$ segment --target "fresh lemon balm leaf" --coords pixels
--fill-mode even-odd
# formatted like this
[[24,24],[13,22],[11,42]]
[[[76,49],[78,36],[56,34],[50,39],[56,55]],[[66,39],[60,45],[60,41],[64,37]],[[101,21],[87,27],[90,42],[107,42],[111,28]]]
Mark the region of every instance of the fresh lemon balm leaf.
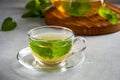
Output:
[[27,18],[31,17],[34,18],[39,17],[43,17],[45,15],[41,14],[43,13],[39,11],[39,12],[34,10],[33,11],[29,11],[23,14],[22,17],[23,18]]
[[25,6],[26,9],[34,10],[36,7],[35,3],[36,4],[35,0],[32,0],[28,2]]
[[43,13],[44,15],[44,13],[51,5],[51,3],[48,3],[40,5],[40,8]]
[[36,7],[39,7],[40,3],[41,4],[39,0],[35,0],[36,4]]
[[28,12],[23,14],[22,17],[23,18],[35,17],[36,19],[37,17],[40,18],[38,17],[43,18],[44,16],[44,12],[52,5],[50,1],[48,0],[30,0],[25,6],[26,9],[28,9]]
[[109,9],[105,7],[101,7],[98,12],[100,16],[106,19],[112,24],[117,24],[119,20],[117,14],[113,13],[112,10]]
[[10,17],[8,17],[3,21],[1,29],[3,31],[9,31],[15,29],[17,25],[17,23],[13,21],[14,20]]
[[113,24],[117,24],[119,20],[118,19],[117,14],[112,14],[114,13],[108,15],[110,15],[110,16],[108,20],[109,22]]
[[83,3],[85,4],[81,4],[81,5],[78,9],[78,13],[81,14],[85,15],[84,14],[92,7],[87,3]]
[[109,9],[104,7],[101,7],[98,12],[100,13],[98,14],[102,17],[107,18],[107,14],[109,14],[113,12]]
[[62,1],[62,6],[63,6],[67,14],[69,14],[75,16],[82,16],[87,13],[88,10],[92,8],[91,7],[89,3],[80,2],[76,1],[78,2],[71,2],[71,5],[69,2],[65,1],[63,3]]
[[34,43],[35,42],[31,42],[30,45],[31,49],[40,56],[44,57],[48,57],[49,59],[53,58],[52,52],[53,53],[52,49],[50,48],[39,47],[39,45]]

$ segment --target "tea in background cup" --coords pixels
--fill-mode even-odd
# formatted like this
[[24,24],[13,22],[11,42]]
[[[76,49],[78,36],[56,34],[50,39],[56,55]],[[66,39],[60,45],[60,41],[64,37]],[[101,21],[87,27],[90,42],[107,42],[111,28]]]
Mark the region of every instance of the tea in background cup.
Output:
[[102,6],[104,6],[105,2],[105,0],[51,0],[51,1],[55,6],[58,10],[69,15],[76,16],[88,16],[93,15],[97,13],[99,8]]
[[[55,66],[60,64],[66,60],[70,55],[71,57],[72,52],[72,48],[75,42],[79,42],[79,41],[83,43],[84,45],[85,41],[83,38],[79,37],[76,38],[72,30],[69,29],[64,27],[56,26],[40,26],[42,27],[38,27],[33,29],[28,32],[28,34],[29,40],[28,38],[29,45],[32,51],[32,54],[37,62],[44,65],[51,66]],[[85,46],[81,46],[83,47],[77,51],[79,51],[83,50],[87,46],[83,45]]]

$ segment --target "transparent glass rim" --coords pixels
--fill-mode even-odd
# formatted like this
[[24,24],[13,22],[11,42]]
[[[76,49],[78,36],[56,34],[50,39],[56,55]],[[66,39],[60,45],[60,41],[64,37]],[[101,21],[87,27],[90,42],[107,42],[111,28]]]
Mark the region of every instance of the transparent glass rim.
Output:
[[58,29],[62,29],[70,32],[72,34],[67,38],[63,40],[68,40],[74,37],[74,32],[70,29],[65,27],[59,26],[38,26],[40,27],[36,27],[30,30],[29,30],[27,34],[30,39],[35,40],[44,41],[46,40],[38,39],[36,38],[31,36],[31,33],[36,30],[46,28],[53,28],[54,30],[54,28]]

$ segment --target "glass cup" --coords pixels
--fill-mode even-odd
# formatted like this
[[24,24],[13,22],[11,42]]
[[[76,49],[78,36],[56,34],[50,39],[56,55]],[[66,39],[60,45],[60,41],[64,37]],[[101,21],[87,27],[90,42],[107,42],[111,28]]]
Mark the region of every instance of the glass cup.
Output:
[[98,9],[102,6],[105,6],[105,0],[51,0],[51,1],[55,6],[58,10],[69,15],[76,16],[88,16],[93,15],[97,13],[98,13]]
[[[32,54],[37,62],[40,64],[47,66],[52,67],[60,65],[65,65],[65,63],[66,59],[67,59],[71,56],[76,55],[73,53],[77,52],[84,51],[85,47],[86,49],[85,43],[85,39],[81,37],[75,37],[75,36],[72,30],[64,27],[56,26],[41,26],[43,27],[38,27],[33,29],[28,32],[28,40],[30,48],[32,52]],[[76,44],[79,44],[80,47],[76,47],[76,50],[75,48]]]

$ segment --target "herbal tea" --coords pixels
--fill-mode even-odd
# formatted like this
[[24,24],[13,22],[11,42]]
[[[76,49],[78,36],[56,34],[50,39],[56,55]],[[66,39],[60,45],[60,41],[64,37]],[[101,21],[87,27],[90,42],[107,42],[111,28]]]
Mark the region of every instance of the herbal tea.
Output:
[[68,39],[67,40],[68,36],[63,35],[59,33],[60,34],[56,33],[44,33],[46,34],[36,35],[35,35],[33,39],[29,38],[29,43],[31,50],[32,48],[32,53],[35,58],[37,58],[37,60],[43,63],[48,64],[55,64],[59,63],[65,59],[66,59],[66,58],[69,54],[71,50],[72,44],[72,40]]
[[66,13],[73,16],[88,16],[94,14],[96,14],[97,13],[99,8],[101,7],[104,2],[104,0],[51,0],[51,1],[57,8],[59,10],[64,13]]

